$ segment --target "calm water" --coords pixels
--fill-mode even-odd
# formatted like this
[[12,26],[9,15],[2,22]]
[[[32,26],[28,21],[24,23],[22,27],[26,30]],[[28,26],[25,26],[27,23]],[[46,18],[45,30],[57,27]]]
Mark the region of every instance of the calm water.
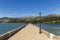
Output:
[[[42,28],[46,30],[47,30],[47,31],[56,35],[60,36],[60,24],[42,24],[41,23]],[[24,25],[25,24],[0,24],[0,35],[5,33],[11,30],[15,29]],[[34,24],[38,26],[40,25],[40,24]]]
[[[60,36],[60,24],[41,24],[41,25],[43,29],[47,30],[47,31],[56,35]],[[40,24],[36,24],[38,27]]]
[[0,24],[0,35],[5,33],[11,30],[15,29],[24,25],[25,24],[20,24],[22,23],[18,24]]

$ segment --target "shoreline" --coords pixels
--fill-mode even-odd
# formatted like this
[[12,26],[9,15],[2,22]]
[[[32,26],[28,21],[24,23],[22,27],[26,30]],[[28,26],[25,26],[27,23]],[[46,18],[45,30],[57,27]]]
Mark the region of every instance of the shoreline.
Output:
[[[0,39],[6,39],[10,37],[22,29],[27,25],[29,25],[27,24],[25,25],[24,25],[21,27],[15,29],[7,32],[8,33],[4,33],[3,35],[0,35]],[[42,33],[45,34],[50,40],[50,34],[53,34],[51,33],[50,33],[47,31],[43,29],[42,28]],[[60,36],[58,36],[54,34],[53,35],[53,39],[59,39],[60,40]],[[34,25],[35,26],[39,28],[38,26]]]
[[27,25],[26,23],[25,25],[24,25],[20,27],[7,32],[1,35],[0,36],[0,40],[4,40],[7,39],[16,33]]

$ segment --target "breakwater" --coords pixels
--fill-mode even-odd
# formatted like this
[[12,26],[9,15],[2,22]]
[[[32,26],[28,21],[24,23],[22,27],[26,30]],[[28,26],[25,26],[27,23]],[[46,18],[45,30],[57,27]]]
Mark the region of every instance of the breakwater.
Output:
[[0,35],[0,40],[6,40],[7,39],[16,33],[27,25],[26,23],[24,26],[23,24],[23,26],[10,31],[2,35]]
[[[55,40],[60,40],[60,36],[54,35],[56,34],[48,33],[50,32],[43,30],[45,29],[42,29],[42,33],[44,33],[49,39],[50,40],[50,39]],[[51,39],[51,37],[52,37],[52,38]]]
[[[5,40],[11,37],[12,36],[25,27],[26,27],[26,25],[29,25],[27,24],[23,26],[19,28],[17,28],[6,33],[0,36],[0,40]],[[50,40],[50,39],[55,40],[60,40],[60,37],[48,32],[49,31],[45,31],[44,29],[41,29],[43,34],[45,34],[49,39]],[[31,26],[33,27],[35,25],[30,25],[27,27]],[[37,26],[35,26],[39,28],[38,29],[40,28]],[[32,30],[33,30],[33,29],[32,28]],[[35,30],[34,29],[34,31],[35,31]],[[52,35],[51,36],[51,34],[52,34]]]

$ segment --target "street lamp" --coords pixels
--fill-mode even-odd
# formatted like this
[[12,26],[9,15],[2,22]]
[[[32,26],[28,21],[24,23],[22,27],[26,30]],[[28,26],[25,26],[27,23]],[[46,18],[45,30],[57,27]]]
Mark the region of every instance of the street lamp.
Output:
[[[40,33],[39,31],[40,35],[42,33],[41,30],[41,21],[40,22]],[[39,12],[39,19],[41,20],[41,16],[41,12]]]

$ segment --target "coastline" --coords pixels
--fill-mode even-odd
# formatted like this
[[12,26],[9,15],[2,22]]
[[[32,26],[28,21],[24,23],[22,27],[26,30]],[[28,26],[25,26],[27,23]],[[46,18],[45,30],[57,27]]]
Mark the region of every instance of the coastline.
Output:
[[[0,40],[5,39],[7,39],[16,33],[22,29],[27,25],[29,25],[27,24],[25,25],[23,25],[23,26],[10,31],[2,35],[0,35]],[[50,40],[50,34],[53,34],[51,33],[50,33],[47,31],[43,29],[42,28],[42,33],[45,34]],[[60,36],[58,36],[54,34],[53,35],[53,40],[60,40]],[[40,28],[38,26],[35,27]],[[35,26],[34,24],[33,26]]]
[[26,23],[25,25],[24,25],[20,27],[7,32],[1,35],[0,36],[0,40],[4,40],[7,39],[16,33],[27,25]]
[[[19,40],[28,40],[29,39],[29,40],[32,39],[33,40],[33,39],[36,39],[39,40],[39,39],[42,39],[45,40],[45,39],[43,39],[43,37],[45,38],[46,37],[46,40],[49,39],[50,40],[51,38],[50,39],[51,35],[50,35],[51,33],[48,32],[48,31],[46,31],[44,29],[42,29],[42,33],[41,34],[39,33],[39,27],[32,24],[28,24],[27,26],[17,33],[10,38],[9,38],[9,40],[17,40],[18,38]],[[53,37],[52,38],[53,40],[60,40],[60,37],[56,36],[56,35],[52,34]],[[33,36],[34,35],[34,38],[32,38]],[[39,37],[38,39],[37,37]],[[28,35],[26,36],[26,35]],[[40,37],[42,37],[40,38]],[[21,38],[23,38],[21,39]],[[35,35],[34,34],[35,34]]]
[[51,34],[50,36],[51,33],[53,38],[51,39],[56,40],[60,40],[60,36],[58,36],[47,31],[43,29],[42,28],[42,32],[50,39]]

